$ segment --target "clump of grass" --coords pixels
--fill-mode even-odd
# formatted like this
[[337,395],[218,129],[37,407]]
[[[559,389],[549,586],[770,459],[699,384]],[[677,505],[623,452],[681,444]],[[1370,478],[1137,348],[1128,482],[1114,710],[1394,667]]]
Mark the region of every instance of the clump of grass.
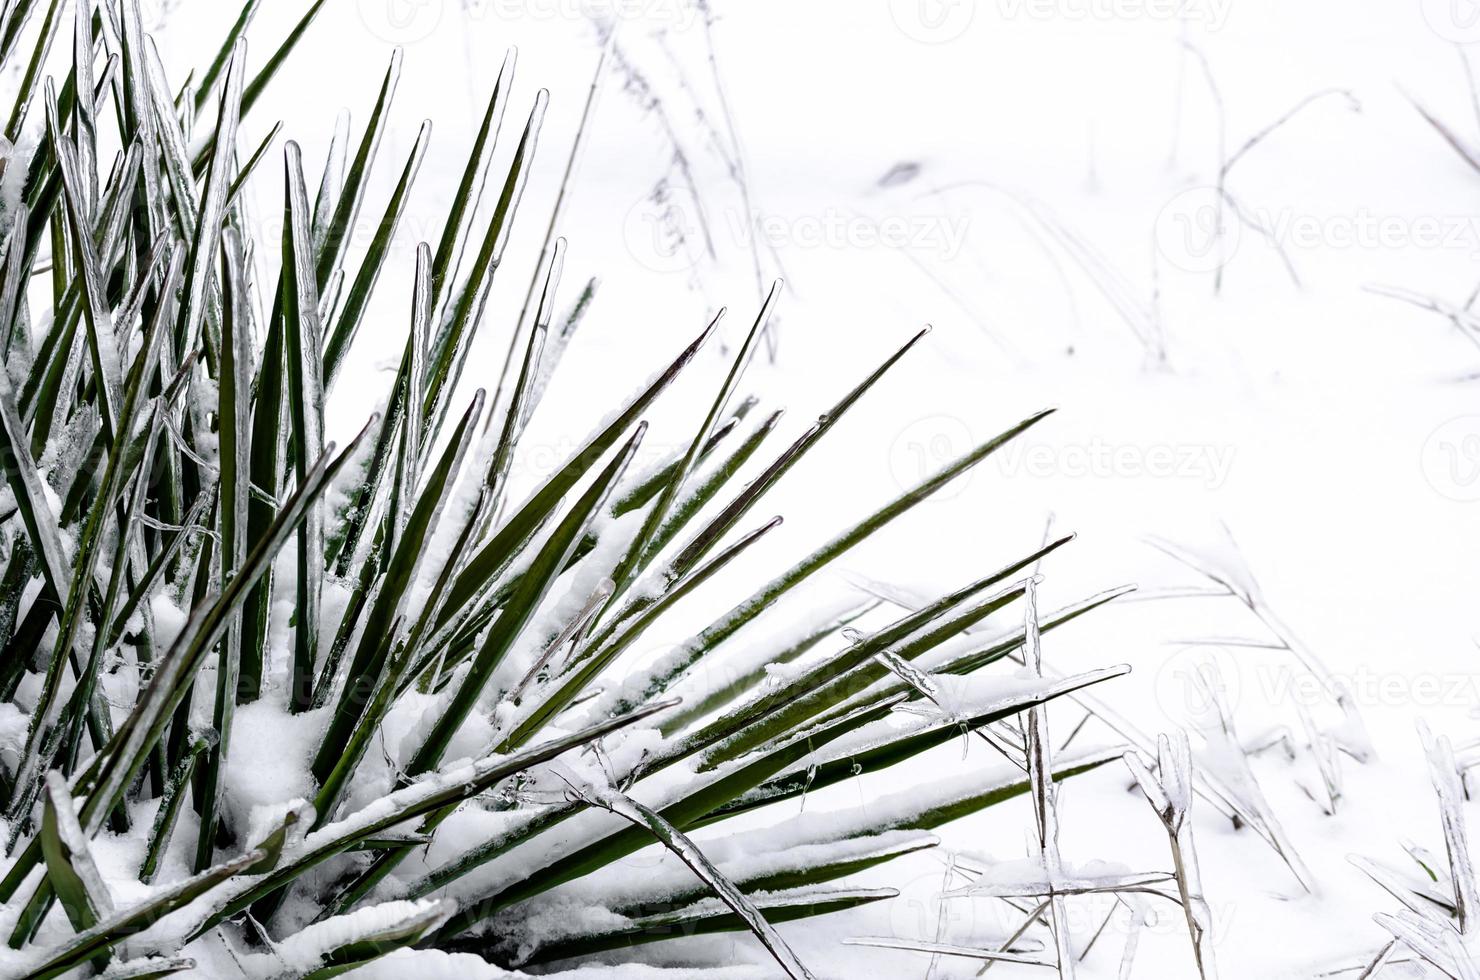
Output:
[[[314,194],[297,145],[283,147],[281,264],[274,274],[240,191],[248,179],[269,180],[272,139],[243,145],[240,126],[320,10],[319,0],[258,72],[248,75],[245,39],[257,2],[248,2],[211,62],[179,89],[168,81],[133,0],[78,3],[69,27],[59,1],[19,0],[0,11],[0,70],[26,62],[6,137],[37,128],[35,149],[10,154],[0,280],[0,447],[9,492],[0,513],[0,694],[27,724],[23,743],[5,746],[0,778],[10,857],[0,882],[7,973],[39,978],[107,968],[114,975],[166,975],[207,954],[214,972],[330,977],[405,947],[474,952],[502,965],[567,959],[699,931],[750,930],[788,975],[809,975],[773,923],[884,901],[893,891],[850,887],[842,878],[936,842],[929,829],[1107,761],[1109,753],[1051,761],[1046,751],[967,790],[929,791],[823,828],[766,832],[723,862],[708,859],[689,834],[838,783],[860,769],[898,765],[968,729],[988,728],[1116,672],[1083,675],[900,727],[884,722],[925,695],[896,674],[918,659],[935,675],[971,675],[1015,654],[1040,626],[967,646],[947,641],[1032,593],[1031,570],[1059,541],[890,620],[875,606],[770,634],[789,679],[767,688],[764,672],[715,670],[777,602],[1047,414],[1020,421],[787,566],[666,657],[632,668],[640,638],[780,521],[750,513],[918,340],[914,336],[789,445],[774,447],[775,415],[751,425],[743,378],[778,300],[772,288],[684,447],[651,473],[634,467],[650,410],[721,326],[717,318],[521,500],[509,480],[522,438],[591,289],[556,323],[563,245],[545,252],[521,323],[489,323],[484,316],[538,141],[547,96],[538,95],[501,180],[489,164],[511,99],[512,57],[501,72],[438,240],[418,245],[413,269],[392,269],[388,258],[430,137],[424,125],[357,267],[349,250],[393,103],[400,57],[393,59],[357,145],[338,137]],[[342,449],[325,440],[325,405],[386,275],[413,277],[405,344],[382,410]],[[307,732],[303,773],[282,759],[283,794],[264,819],[232,795],[230,769],[250,709],[257,733]],[[494,391],[461,392],[476,334],[504,330],[512,369]],[[630,882],[619,863],[649,844],[670,851],[693,875]],[[559,934],[544,928],[551,902],[580,900],[606,914]],[[70,32],[75,55],[61,84],[41,76],[50,47]],[[1043,620],[1045,630],[1080,615],[1098,599]]]

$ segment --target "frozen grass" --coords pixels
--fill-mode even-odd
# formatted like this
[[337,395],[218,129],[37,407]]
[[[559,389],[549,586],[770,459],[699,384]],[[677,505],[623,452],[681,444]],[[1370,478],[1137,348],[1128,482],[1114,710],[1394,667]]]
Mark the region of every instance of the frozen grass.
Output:
[[[737,650],[780,599],[1047,415],[1028,416],[795,560],[667,657],[634,664],[641,636],[780,522],[749,513],[915,343],[913,337],[788,446],[773,446],[775,415],[749,426],[744,371],[769,332],[780,284],[770,289],[684,449],[648,474],[633,466],[652,407],[721,326],[718,316],[522,501],[510,496],[510,472],[525,430],[595,285],[557,322],[563,242],[549,235],[521,317],[507,324],[483,317],[537,147],[547,95],[537,96],[501,178],[489,172],[510,98],[513,56],[500,74],[438,242],[420,244],[413,269],[387,264],[430,136],[423,125],[358,268],[349,251],[393,103],[401,59],[392,59],[359,142],[339,129],[314,193],[297,144],[283,146],[281,267],[238,193],[246,179],[275,180],[270,143],[239,145],[238,125],[311,26],[322,0],[250,77],[244,39],[258,3],[249,1],[213,59],[178,88],[165,74],[134,0],[64,6],[19,0],[0,11],[0,68],[24,67],[10,124],[0,290],[0,431],[8,493],[0,510],[0,693],[22,732],[0,764],[8,856],[0,884],[7,974],[41,978],[108,968],[113,976],[168,975],[198,959],[211,975],[330,977],[397,952],[397,969],[470,951],[497,965],[550,962],[701,931],[749,930],[788,976],[811,975],[773,923],[876,903],[894,892],[850,886],[842,878],[937,843],[929,829],[1020,795],[1033,799],[1061,972],[1072,972],[1060,895],[1073,877],[1056,856],[1056,786],[1118,754],[1050,752],[1044,703],[1119,675],[1119,668],[1057,679],[1043,671],[1037,637],[1108,599],[1100,596],[1039,621],[1033,598],[1037,563],[1062,540],[889,620],[874,604],[769,633],[770,650]],[[688,836],[870,769],[898,765],[971,730],[1008,755],[1012,769],[878,803],[861,819],[811,823],[804,835],[759,835],[749,851],[715,863]],[[409,315],[405,345],[382,411],[343,449],[325,441],[325,404],[385,274],[414,277]],[[461,392],[479,330],[508,337],[507,368],[493,391]],[[656,840],[692,874],[601,883],[602,873]],[[1023,630],[985,642],[957,642],[992,612],[1025,606]],[[1031,677],[977,677],[1024,647]],[[62,84],[43,74],[49,49],[72,40]],[[696,693],[685,710],[670,692],[681,684]]]

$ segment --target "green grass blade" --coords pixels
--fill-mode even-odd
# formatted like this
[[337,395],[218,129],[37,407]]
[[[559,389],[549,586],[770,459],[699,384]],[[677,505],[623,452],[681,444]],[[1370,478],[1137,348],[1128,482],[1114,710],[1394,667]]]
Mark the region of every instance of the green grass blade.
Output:
[[649,511],[644,523],[613,576],[617,594],[621,593],[651,556],[652,545],[697,462],[700,452],[718,424],[726,404],[733,395],[766,328],[778,299],[781,285],[778,280],[772,288],[739,350],[727,375],[671,481],[666,485]]
[[206,190],[197,213],[186,265],[185,287],[175,336],[177,345],[192,345],[201,328],[214,280],[214,264],[218,253],[222,222],[225,216],[232,158],[235,154],[245,59],[245,42],[239,41],[232,54],[219,104],[219,112],[212,152],[209,157],[205,180]]
[[49,880],[74,930],[80,932],[90,928],[113,911],[111,895],[93,859],[87,836],[82,832],[72,798],[62,777],[56,771],[46,773],[45,802],[40,839]]
[[58,15],[63,6],[62,0],[51,0],[31,57],[17,91],[17,99],[5,129],[5,136],[14,145],[21,138],[21,129],[30,105],[34,98],[41,76],[42,68],[46,62],[51,46],[56,34],[59,20]]
[[684,674],[705,653],[733,635],[790,591],[859,543],[877,533],[894,520],[1050,414],[1049,410],[1029,417],[956,460],[836,537],[769,582],[702,631],[685,647],[685,656],[671,659],[649,682],[649,690],[662,691]]
[[[530,958],[518,961],[519,966],[547,963],[622,949],[657,941],[746,930],[750,928],[746,920],[732,910],[702,906],[657,914],[636,916],[620,928],[556,940],[538,947]],[[812,918],[896,898],[898,891],[886,889],[806,889],[791,895],[785,892],[756,895],[750,901],[769,924]]]
[[307,31],[324,5],[325,0],[315,0],[260,71],[254,76],[244,93],[242,103],[242,114],[246,115],[255,104]]
[[[530,538],[584,474],[619,439],[689,363],[712,334],[716,324],[712,323],[644,390],[628,403],[606,427],[591,437],[560,469],[556,471],[470,560],[455,582],[446,609],[453,610],[461,608],[474,599],[486,585],[508,565],[518,547]],[[438,625],[446,622],[450,613],[444,613]]]
[[255,172],[280,133],[283,125],[282,121],[277,121],[247,160],[241,167],[228,192],[226,207],[229,212],[234,208],[241,192]]
[[476,656],[451,701],[432,727],[407,767],[412,776],[429,771],[437,765],[452,736],[471,711],[489,678],[529,621],[559,575],[588,525],[604,504],[612,488],[633,457],[646,430],[646,424],[639,424],[638,429],[557,526],[535,557],[501,616]]
[[796,980],[812,980],[813,975],[752,901],[717,868],[692,841],[656,811],[613,789],[594,789],[586,792],[578,789],[577,793],[586,797],[592,804],[603,807],[628,820],[636,827],[650,834],[688,866],[716,895],[748,930],[752,932],[788,976]]
[[331,390],[344,356],[357,335],[404,213],[411,186],[420,168],[431,133],[431,122],[424,122],[419,131],[414,145],[357,275],[346,295],[343,308],[333,327],[324,351],[325,388]]
[[321,788],[314,802],[320,823],[329,819],[339,795],[373,737],[400,686],[400,671],[414,651],[402,651],[397,665],[387,668],[400,636],[394,624],[407,615],[409,601],[430,542],[449,499],[483,408],[484,393],[478,390],[437,465],[431,471],[388,565],[363,627],[356,655],[341,682],[338,671],[326,668],[319,682],[325,693],[336,684],[342,683],[339,700],[312,768]]
[[200,756],[210,748],[212,740],[208,738],[193,739],[189,749],[171,773],[164,789],[149,836],[139,872],[139,880],[146,884],[152,883],[175,830],[182,805],[186,799]]
[[196,113],[203,111],[229,61],[238,56],[236,53],[252,20],[261,4],[261,0],[247,0],[218,50],[213,60],[201,77],[193,98]]
[[[225,588],[246,561],[250,463],[249,400],[253,370],[251,326],[243,258],[234,232],[228,232],[221,244],[223,278],[221,355],[217,405],[219,477],[218,512],[221,589]],[[212,864],[219,817],[221,771],[229,754],[241,659],[242,627],[240,612],[232,612],[218,653],[216,694],[212,720],[216,738],[203,760],[198,807],[200,815],[195,871],[203,871]],[[240,65],[234,61],[222,101],[229,99],[240,82]]]
[[761,474],[747,485],[674,560],[674,573],[680,575],[690,568],[747,513],[756,502],[822,439],[871,388],[930,331],[927,327],[916,334],[826,412]]
[[396,47],[380,89],[364,134],[346,174],[343,188],[337,199],[333,214],[327,225],[322,248],[319,252],[314,270],[315,289],[323,290],[332,274],[341,264],[363,200],[369,174],[385,131],[389,104],[395,93],[402,61],[402,50]]
[[425,407],[425,425],[429,433],[434,433],[444,414],[451,393],[456,387],[470,347],[471,335],[481,320],[494,272],[500,263],[511,232],[512,221],[525,189],[548,100],[548,92],[542,89],[537,95],[473,267],[451,314],[437,334],[429,361]]
[[431,275],[433,310],[440,311],[448,289],[455,278],[468,237],[468,233],[482,197],[495,144],[507,106],[518,52],[511,47],[506,54],[462,176],[452,201],[451,208],[432,262]]
[[[323,380],[320,347],[322,332],[318,319],[317,290],[311,269],[310,221],[299,146],[290,140],[285,153],[286,206],[283,245],[284,262],[282,299],[284,316],[289,410],[293,435],[290,441],[295,475],[301,485],[323,452]],[[324,571],[322,511],[315,504],[298,531],[297,582],[291,700],[295,712],[309,708],[318,650],[317,629]]]

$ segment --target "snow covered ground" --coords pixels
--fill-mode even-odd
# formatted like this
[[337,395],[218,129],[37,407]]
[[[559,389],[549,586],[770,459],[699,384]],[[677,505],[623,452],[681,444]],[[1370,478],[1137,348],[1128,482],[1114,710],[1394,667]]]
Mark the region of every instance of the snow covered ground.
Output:
[[[1224,597],[1123,600],[1046,638],[1046,659],[1063,671],[1127,662],[1134,672],[1100,691],[1148,733],[1211,720],[1184,678],[1212,656],[1246,742],[1285,724],[1300,745],[1295,762],[1272,750],[1254,762],[1264,792],[1318,886],[1308,895],[1265,843],[1198,804],[1194,812],[1218,960],[1224,977],[1309,977],[1367,960],[1388,938],[1371,916],[1397,904],[1346,860],[1353,852],[1401,865],[1404,839],[1443,854],[1438,810],[1414,725],[1419,717],[1460,745],[1474,737],[1480,696],[1474,597],[1480,594],[1480,409],[1476,342],[1448,318],[1381,291],[1462,308],[1480,281],[1480,178],[1413,107],[1417,100],[1462,138],[1480,146],[1466,59],[1480,59],[1480,27],[1467,0],[1391,3],[1265,0],[713,1],[714,76],[700,10],[688,0],[610,0],[592,7],[620,19],[620,63],[607,75],[561,232],[570,238],[565,292],[599,275],[599,298],[526,444],[529,477],[562,456],[565,441],[726,303],[733,340],[758,307],[757,278],[787,277],[775,365],[757,364],[749,387],[788,409],[793,432],[925,322],[935,331],[780,490],[787,524],[710,592],[734,597],[757,566],[801,553],[849,518],[1034,409],[1058,406],[1051,421],[848,558],[851,575],[936,592],[1032,549],[1050,527],[1081,537],[1042,568],[1047,606],[1130,581],[1147,597],[1206,582],[1146,543],[1155,536],[1223,562],[1236,561],[1224,524],[1272,610],[1354,693],[1378,753],[1367,766],[1341,759],[1344,793],[1329,815],[1297,712],[1311,690],[1287,653],[1203,640],[1270,638],[1249,611]],[[600,50],[579,0],[347,0],[332,3],[245,133],[249,143],[275,118],[318,161],[333,111],[345,104],[362,120],[393,44],[405,45],[404,78],[382,161],[403,157],[423,116],[434,119],[434,144],[401,242],[407,275],[382,287],[380,310],[402,310],[416,234],[439,214],[507,44],[521,46],[516,107],[552,90],[539,164],[491,316],[517,311]],[[1025,798],[944,829],[942,846],[859,879],[902,889],[893,904],[783,930],[825,976],[974,976],[981,964],[837,944],[854,934],[967,942],[1011,929],[999,902],[938,902],[949,852],[974,862],[1025,857],[1032,814]],[[1064,860],[1168,869],[1166,836],[1123,769],[1109,767],[1066,784],[1062,803]],[[352,362],[330,425],[345,433],[373,406],[402,341],[405,318],[387,315],[382,361]],[[1132,977],[1195,976],[1180,913],[1169,907],[1142,933]],[[183,3],[162,32],[166,59],[195,60],[188,39],[216,36],[227,5]],[[909,788],[893,770],[808,798],[809,814],[878,805]],[[749,938],[725,936],[647,947],[681,965],[721,952],[767,976],[769,962]],[[912,780],[946,779],[997,759],[953,743],[906,770]],[[1081,963],[1083,976],[1116,977],[1126,936],[1123,909]],[[713,150],[730,117],[744,149],[745,194]],[[279,37],[297,5],[266,4],[253,37]],[[1110,908],[1081,902],[1083,944]],[[275,215],[276,176],[258,181],[263,214]],[[1043,976],[1042,969],[1001,964],[994,976]],[[1076,709],[1054,707],[1055,731],[1073,728]],[[497,335],[477,364],[498,372]],[[477,977],[469,963],[448,961],[446,976]],[[687,195],[675,146],[701,195]],[[382,200],[400,165],[381,165]],[[683,636],[649,637],[654,655]],[[399,976],[394,956],[371,975]]]

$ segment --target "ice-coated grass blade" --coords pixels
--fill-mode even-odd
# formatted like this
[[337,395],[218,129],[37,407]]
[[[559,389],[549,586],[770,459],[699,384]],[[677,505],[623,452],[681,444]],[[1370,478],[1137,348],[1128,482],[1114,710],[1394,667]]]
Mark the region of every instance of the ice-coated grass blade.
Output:
[[79,824],[73,800],[61,775],[53,771],[47,773],[44,794],[45,801],[40,838],[50,881],[74,930],[80,933],[90,928],[113,911],[112,897],[94,861],[88,841]]
[[[540,964],[600,953],[673,938],[749,930],[750,922],[734,911],[711,901],[695,907],[648,915],[637,915],[621,927],[578,936],[556,939],[537,948],[532,956],[517,965]],[[806,889],[795,892],[770,893],[752,897],[751,904],[771,924],[811,918],[896,898],[898,894],[893,888],[876,889]]]
[[432,261],[431,270],[432,310],[440,311],[451,282],[456,276],[473,218],[477,211],[486,181],[492,154],[507,106],[518,53],[511,47],[506,53],[462,176],[453,198],[450,211]]
[[99,393],[98,404],[105,434],[110,441],[119,437],[118,416],[122,369],[113,329],[111,306],[107,300],[105,275],[93,236],[86,193],[77,153],[71,142],[61,135],[56,118],[48,112],[53,143],[57,147],[72,241],[80,269],[83,300],[82,307],[87,328],[88,348]]
[[46,980],[63,975],[85,961],[109,950],[128,937],[145,930],[170,913],[186,906],[225,882],[239,876],[261,858],[261,852],[250,852],[162,890],[147,900],[109,916],[56,948],[45,952],[24,976],[29,980]]
[[186,800],[199,758],[211,747],[212,739],[203,738],[192,741],[189,749],[169,776],[149,836],[138,879],[145,884],[151,883],[158,872],[160,863],[173,835],[182,806]]
[[[316,291],[322,291],[328,283],[331,273],[341,265],[364,198],[369,173],[383,137],[387,121],[387,112],[399,79],[402,57],[401,49],[396,47],[376,99],[364,135],[346,172],[343,186],[325,230],[322,247],[318,253],[316,265],[305,258],[305,265],[313,269],[313,280]],[[305,250],[305,256],[313,254]]]
[[[513,559],[516,549],[531,536],[581,478],[629,428],[690,362],[714,331],[715,323],[711,324],[645,389],[626,405],[610,423],[594,435],[559,469],[554,473],[471,559],[455,581],[447,606],[449,610],[459,608],[471,600]],[[441,622],[445,622],[449,615],[444,613]]]
[[[245,562],[247,551],[247,517],[250,461],[249,398],[252,373],[251,326],[244,267],[238,238],[229,231],[221,247],[224,278],[217,430],[220,473],[218,499],[221,586],[223,590]],[[217,737],[205,756],[200,784],[200,819],[195,868],[199,872],[212,864],[218,819],[221,770],[228,753],[239,681],[242,646],[241,613],[232,612],[218,655],[216,695],[212,721]],[[224,98],[239,84],[239,66],[233,65]]]
[[[548,92],[541,89],[536,98],[470,274],[462,286],[449,315],[437,333],[428,363],[427,387],[424,401],[425,425],[429,431],[440,424],[451,392],[456,386],[466,359],[472,332],[481,319],[495,271],[500,263],[510,235],[512,222],[526,186],[548,100]],[[434,264],[434,291],[436,269]]]
[[[17,90],[16,102],[6,126],[5,136],[13,144],[20,140],[21,128],[30,105],[34,98],[39,80],[58,26],[58,13],[63,7],[62,0],[51,0],[37,37],[34,49]],[[7,32],[4,50],[8,53],[11,39]],[[18,15],[14,21],[22,19]]]
[[812,980],[813,975],[750,899],[735,885],[727,879],[691,840],[654,810],[615,790],[577,787],[576,794],[592,805],[599,806],[621,816],[651,835],[674,854],[702,880],[761,943],[792,980]]
[[666,690],[709,650],[733,635],[801,583],[859,543],[877,533],[895,519],[1050,414],[1052,409],[1030,416],[956,460],[836,537],[769,582],[702,631],[684,647],[684,656],[669,659],[652,673],[644,690],[654,693]]
[[[102,651],[100,644],[87,644],[83,637],[83,622],[102,553],[105,525],[130,476],[126,444],[139,416],[146,385],[153,373],[164,331],[158,316],[152,324],[115,421],[119,427],[115,449],[108,456],[99,491],[90,506],[81,532],[72,568],[72,584],[58,624],[57,636],[31,719],[25,761],[18,772],[9,814],[13,821],[22,819],[42,771],[51,765],[63,732],[80,733],[82,715],[89,711]],[[71,704],[71,720],[60,697],[64,671],[69,662],[79,678]],[[117,599],[117,578],[108,591],[109,600]],[[105,623],[111,616],[111,606],[104,604]],[[76,757],[75,741],[68,756]]]
[[[483,485],[490,495],[492,510],[497,511],[505,490],[516,447],[532,408],[533,387],[539,373],[549,326],[550,313],[563,268],[565,245],[563,239],[558,242],[545,270],[544,287],[540,308],[527,342],[519,376],[506,408],[498,442]],[[499,392],[495,392],[495,410],[499,403]]]
[[[288,402],[292,436],[289,440],[295,477],[301,485],[323,452],[323,424],[324,396],[320,344],[323,335],[318,316],[318,295],[311,266],[310,220],[300,151],[296,143],[288,142],[285,155],[286,202],[284,216],[282,297]],[[297,533],[297,595],[292,666],[291,702],[295,711],[307,710],[311,702],[313,679],[318,656],[318,623],[324,572],[322,511],[317,504],[311,506]]]
[[432,469],[383,575],[377,595],[365,618],[359,646],[342,682],[338,671],[327,668],[319,682],[326,689],[342,683],[339,699],[312,768],[320,787],[315,806],[320,823],[330,818],[339,795],[378,729],[400,686],[400,676],[414,650],[396,650],[404,638],[393,625],[410,614],[411,590],[460,471],[483,407],[484,392],[477,391],[436,466]]
[[[671,701],[612,719],[567,734],[555,737],[513,755],[488,757],[471,765],[460,765],[441,778],[428,778],[401,789],[386,799],[370,817],[356,817],[326,826],[292,851],[271,871],[241,885],[224,903],[207,913],[191,932],[194,938],[287,885],[316,865],[365,841],[381,837],[389,829],[441,811],[476,796],[500,782],[645,719],[671,705]],[[388,853],[401,854],[411,845],[403,845]]]
[[70,564],[60,536],[60,525],[49,502],[25,435],[25,429],[7,371],[0,370],[0,435],[6,443],[0,449],[0,460],[24,526],[30,539],[52,603],[59,607],[71,590]]
[[431,133],[431,122],[424,122],[418,133],[415,143],[358,273],[345,298],[342,311],[334,324],[324,350],[325,388],[331,390],[345,354],[354,340],[364,317],[371,296],[382,271],[405,209],[411,186],[419,170]]
[[605,503],[612,488],[630,462],[646,430],[646,424],[640,424],[633,435],[555,528],[522,577],[519,586],[472,662],[455,695],[430,730],[408,765],[408,772],[414,776],[437,766],[453,734],[466,718],[495,668],[501,661],[550,589],[592,519]]
[[177,347],[192,346],[201,326],[209,301],[222,224],[226,209],[230,177],[229,168],[236,149],[236,136],[240,115],[246,43],[238,40],[226,70],[226,81],[219,103],[219,112],[212,152],[209,157],[205,180],[206,190],[199,207],[186,263],[185,289],[175,335]]

